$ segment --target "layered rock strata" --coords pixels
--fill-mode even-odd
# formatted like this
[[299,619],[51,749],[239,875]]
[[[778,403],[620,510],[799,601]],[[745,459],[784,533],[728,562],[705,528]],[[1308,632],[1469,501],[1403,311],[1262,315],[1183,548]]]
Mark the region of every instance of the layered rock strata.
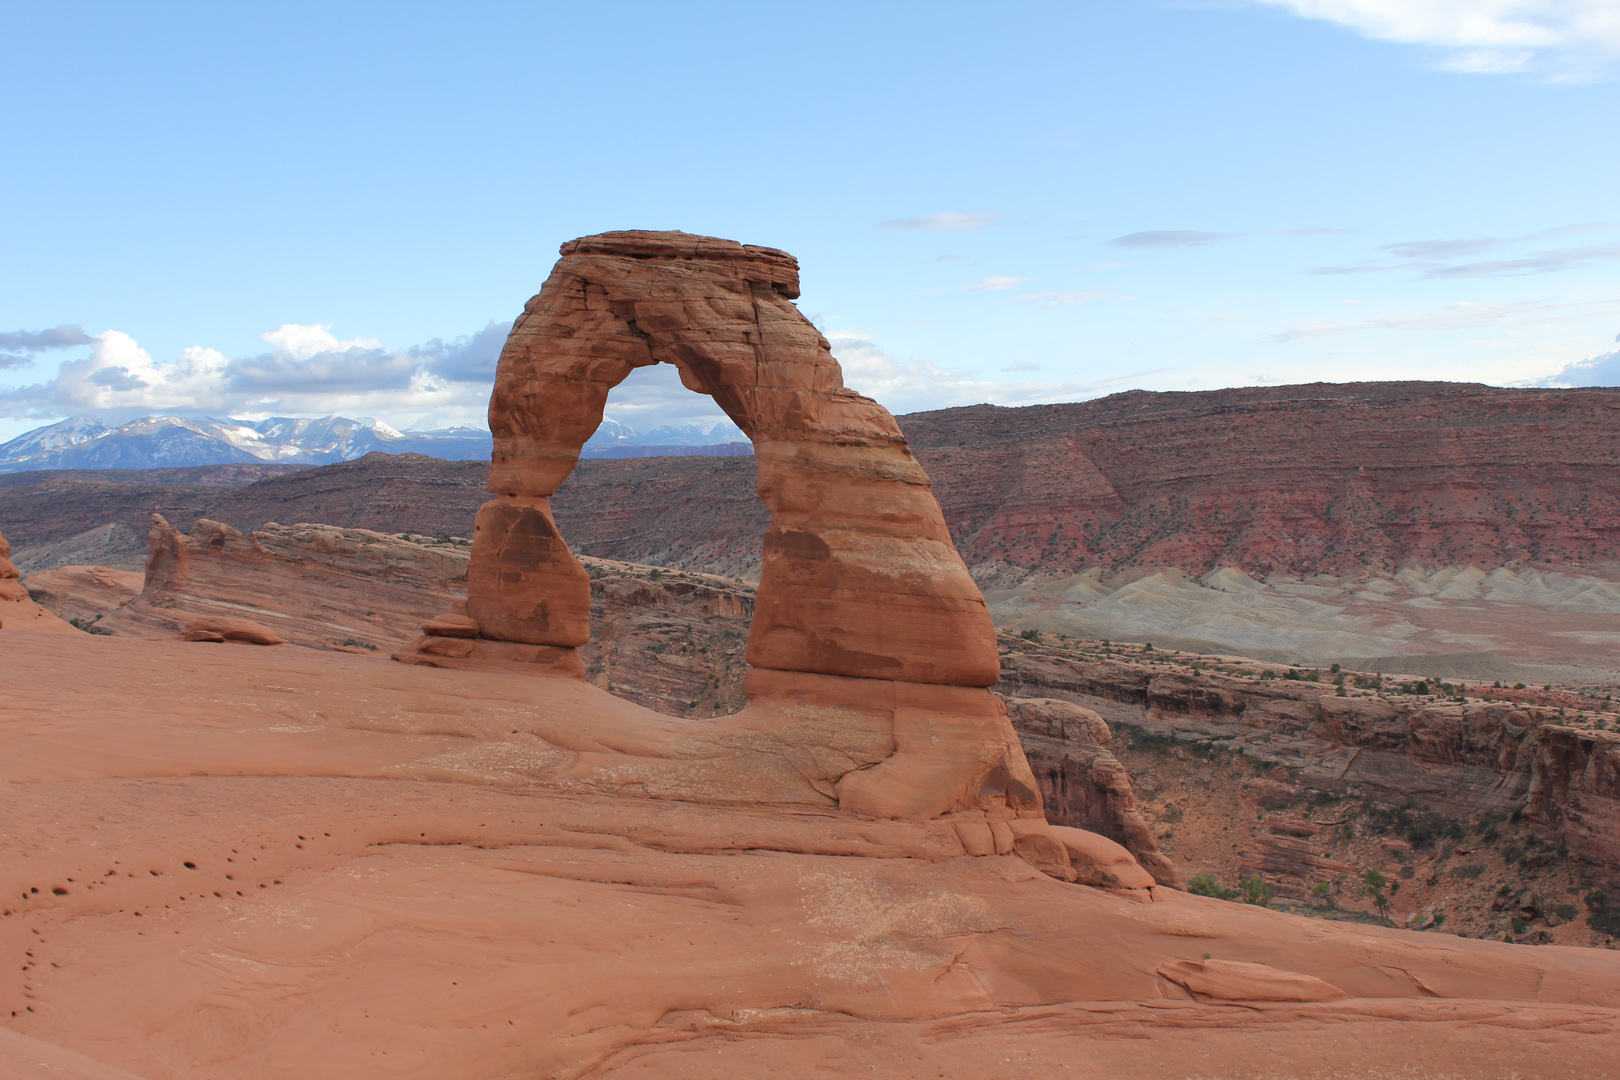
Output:
[[432,541],[316,524],[280,525],[272,522],[250,535],[208,519],[197,521],[188,535],[179,531],[160,515],[153,515],[148,561],[141,595],[90,624],[94,632],[164,637],[177,636],[192,622],[205,618],[244,620],[260,624],[273,636],[308,647],[375,653],[401,646],[418,632],[418,624],[457,600],[465,586],[469,547],[465,541]]
[[[1231,658],[1156,656],[1137,647],[1097,646],[1036,644],[1004,635],[1002,693],[1055,698],[1094,710],[1112,725],[1202,750],[1235,753],[1281,775],[1259,781],[1258,804],[1271,809],[1299,802],[1312,790],[1394,806],[1416,806],[1447,819],[1520,817],[1553,845],[1564,844],[1620,890],[1620,716],[1572,713],[1565,706],[1479,699],[1449,700],[1438,694],[1389,693],[1354,687],[1376,676],[1349,672],[1344,696],[1330,682],[1257,677],[1279,669]],[[1267,825],[1247,840],[1246,869],[1284,875],[1295,892],[1344,868],[1319,862],[1304,838]]]
[[[999,699],[984,690],[998,678],[994,632],[982,596],[957,554],[926,476],[887,410],[847,388],[827,342],[791,302],[799,293],[797,261],[782,251],[679,233],[620,232],[570,241],[545,285],[516,322],[500,358],[489,413],[494,442],[488,501],[477,514],[464,613],[478,625],[478,639],[428,631],[396,659],[439,666],[497,668],[515,660],[530,670],[579,676],[578,649],[589,640],[590,580],[556,527],[549,500],[577,465],[582,446],[601,422],[608,392],[638,368],[662,362],[677,366],[684,386],[712,397],[754,443],[760,497],[771,514],[746,654],[748,708],[699,734],[619,733],[617,758],[596,762],[595,781],[646,791],[671,791],[713,771],[696,760],[734,742],[767,757],[762,776],[787,764],[795,779],[765,785],[775,799],[802,798],[804,787],[844,810],[880,817],[931,818],[949,814],[990,816],[963,823],[975,846],[1005,853],[1017,846],[1072,879],[1074,862],[1059,838],[1014,836],[1002,821],[1041,818],[1040,796]],[[745,782],[727,797],[702,779],[707,798],[757,797]]]

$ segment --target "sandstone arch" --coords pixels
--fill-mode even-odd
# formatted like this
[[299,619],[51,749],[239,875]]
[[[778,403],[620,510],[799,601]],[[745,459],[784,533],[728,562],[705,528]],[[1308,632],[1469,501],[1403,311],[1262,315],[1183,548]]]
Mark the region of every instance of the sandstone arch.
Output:
[[950,685],[989,686],[999,674],[993,631],[982,597],[955,550],[925,476],[888,411],[847,388],[826,341],[790,301],[799,295],[796,260],[781,251],[677,233],[619,232],[565,243],[552,275],[515,324],[502,354],[488,412],[495,443],[489,487],[496,498],[480,512],[469,587],[469,613],[489,637],[538,645],[574,648],[588,640],[588,581],[552,525],[546,501],[577,464],[580,449],[600,423],[608,392],[638,367],[671,362],[688,388],[709,395],[755,443],[760,494],[772,513],[748,658],[754,667]]
[[[817,798],[865,813],[911,818],[961,813],[1041,817],[1039,795],[1000,701],[986,690],[1000,674],[994,630],[981,594],[955,550],[927,478],[889,412],[846,387],[827,342],[790,301],[799,295],[797,261],[783,251],[683,233],[627,231],[588,236],[563,245],[555,269],[514,326],[501,355],[489,409],[494,442],[489,501],[477,513],[465,619],[424,624],[427,636],[395,658],[411,662],[580,676],[576,649],[589,639],[589,580],[556,528],[548,503],[600,422],[609,391],[638,367],[671,362],[688,388],[711,396],[755,444],[760,493],[771,514],[749,646],[748,707],[735,717],[653,733],[617,732],[611,753],[689,765],[673,771],[595,768],[600,751],[586,747],[572,777],[613,777],[638,791],[715,798],[775,797],[801,783]],[[737,754],[763,753],[776,762],[748,781],[748,768],[691,746],[698,730]],[[975,834],[979,848],[1011,851],[1014,835],[1005,828]],[[699,781],[690,762],[709,760]],[[785,760],[796,780],[775,774]]]

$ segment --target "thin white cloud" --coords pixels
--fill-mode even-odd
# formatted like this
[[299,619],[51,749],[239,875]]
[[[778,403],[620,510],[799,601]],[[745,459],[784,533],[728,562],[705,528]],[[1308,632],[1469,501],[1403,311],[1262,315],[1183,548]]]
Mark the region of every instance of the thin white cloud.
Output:
[[[1061,381],[1005,381],[980,379],[968,373],[948,370],[924,361],[900,361],[870,340],[829,335],[832,351],[841,364],[846,385],[878,401],[895,414],[946,408],[961,405],[991,403],[1009,406],[1080,400],[1123,386],[1132,385],[1145,376],[1168,370],[1140,371],[1097,382]],[[1034,365],[1013,365],[1004,370],[1023,370]]]
[[918,217],[885,221],[880,224],[883,228],[899,230],[922,230],[952,232],[979,230],[993,225],[1007,216],[1004,212],[981,211],[949,211]]
[[1397,257],[1399,262],[1356,266],[1323,266],[1308,268],[1307,273],[1319,275],[1348,275],[1387,272],[1415,272],[1426,278],[1462,278],[1518,276],[1557,272],[1597,262],[1620,259],[1620,242],[1541,250],[1516,258],[1462,262],[1449,261],[1551,236],[1580,231],[1590,231],[1600,226],[1583,225],[1558,228],[1516,238],[1433,239],[1384,245],[1379,249]]
[[1123,301],[1133,299],[1128,296],[1103,290],[1047,290],[1020,294],[1019,299],[1029,301],[1043,307],[1064,307],[1103,301]]
[[1027,277],[1019,277],[1003,275],[993,275],[967,285],[963,287],[972,291],[1005,291],[1031,279]]
[[1441,68],[1480,74],[1541,73],[1560,80],[1595,78],[1605,72],[1620,55],[1620,6],[1612,0],[1259,0],[1271,6],[1284,8],[1299,16],[1338,23],[1372,39],[1441,49]]
[[1620,259],[1620,243],[1543,251],[1526,258],[1468,263],[1434,268],[1426,276],[1440,278],[1465,277],[1495,277],[1550,273],[1578,267],[1594,262]]
[[1384,245],[1381,249],[1390,252],[1398,258],[1420,263],[1434,262],[1446,259],[1472,255],[1500,246],[1502,241],[1496,238],[1487,238],[1415,241]]
[[1285,343],[1308,338],[1364,331],[1400,331],[1441,332],[1489,327],[1508,327],[1587,319],[1608,312],[1620,312],[1620,300],[1573,303],[1560,303],[1544,300],[1508,302],[1459,302],[1428,311],[1405,315],[1379,317],[1347,323],[1315,322],[1295,324],[1267,338],[1272,343]]
[[1238,234],[1208,232],[1192,230],[1151,230],[1132,233],[1110,239],[1108,243],[1116,246],[1136,248],[1206,246],[1217,241],[1233,237]]

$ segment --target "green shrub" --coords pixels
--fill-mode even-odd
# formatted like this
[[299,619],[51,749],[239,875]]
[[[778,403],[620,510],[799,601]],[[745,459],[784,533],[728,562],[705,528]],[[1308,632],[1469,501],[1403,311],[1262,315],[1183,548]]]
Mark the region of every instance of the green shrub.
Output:
[[1206,874],[1193,876],[1188,882],[1187,889],[1190,894],[1215,898],[1225,900],[1231,900],[1236,894],[1235,890],[1224,887],[1211,875]]
[[1239,876],[1239,887],[1243,894],[1241,898],[1244,903],[1264,907],[1268,907],[1275,894],[1274,888],[1266,883],[1259,877],[1245,877]]
[[1039,631],[1032,629],[1025,629],[1019,636],[1025,640],[1034,642],[1038,642],[1042,639]]
[[1606,896],[1602,890],[1595,889],[1584,898],[1588,909],[1587,925],[1593,930],[1611,937],[1620,937],[1620,908],[1609,908]]

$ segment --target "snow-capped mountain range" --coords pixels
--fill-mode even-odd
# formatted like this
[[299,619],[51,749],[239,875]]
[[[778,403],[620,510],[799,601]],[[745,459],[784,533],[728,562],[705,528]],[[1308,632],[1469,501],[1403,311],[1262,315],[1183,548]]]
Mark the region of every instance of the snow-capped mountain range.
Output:
[[[315,419],[274,417],[258,421],[200,417],[147,417],[114,427],[78,416],[30,431],[0,446],[0,473],[60,469],[130,469],[260,462],[319,465],[355,459],[371,452],[418,453],[456,461],[489,458],[493,441],[489,431],[467,426],[401,431],[371,417],[353,419],[334,415]],[[713,451],[713,445],[743,440],[741,432],[727,422],[658,427],[644,435],[617,421],[606,419],[585,448],[584,456],[637,456],[642,453],[666,453],[679,446]]]

